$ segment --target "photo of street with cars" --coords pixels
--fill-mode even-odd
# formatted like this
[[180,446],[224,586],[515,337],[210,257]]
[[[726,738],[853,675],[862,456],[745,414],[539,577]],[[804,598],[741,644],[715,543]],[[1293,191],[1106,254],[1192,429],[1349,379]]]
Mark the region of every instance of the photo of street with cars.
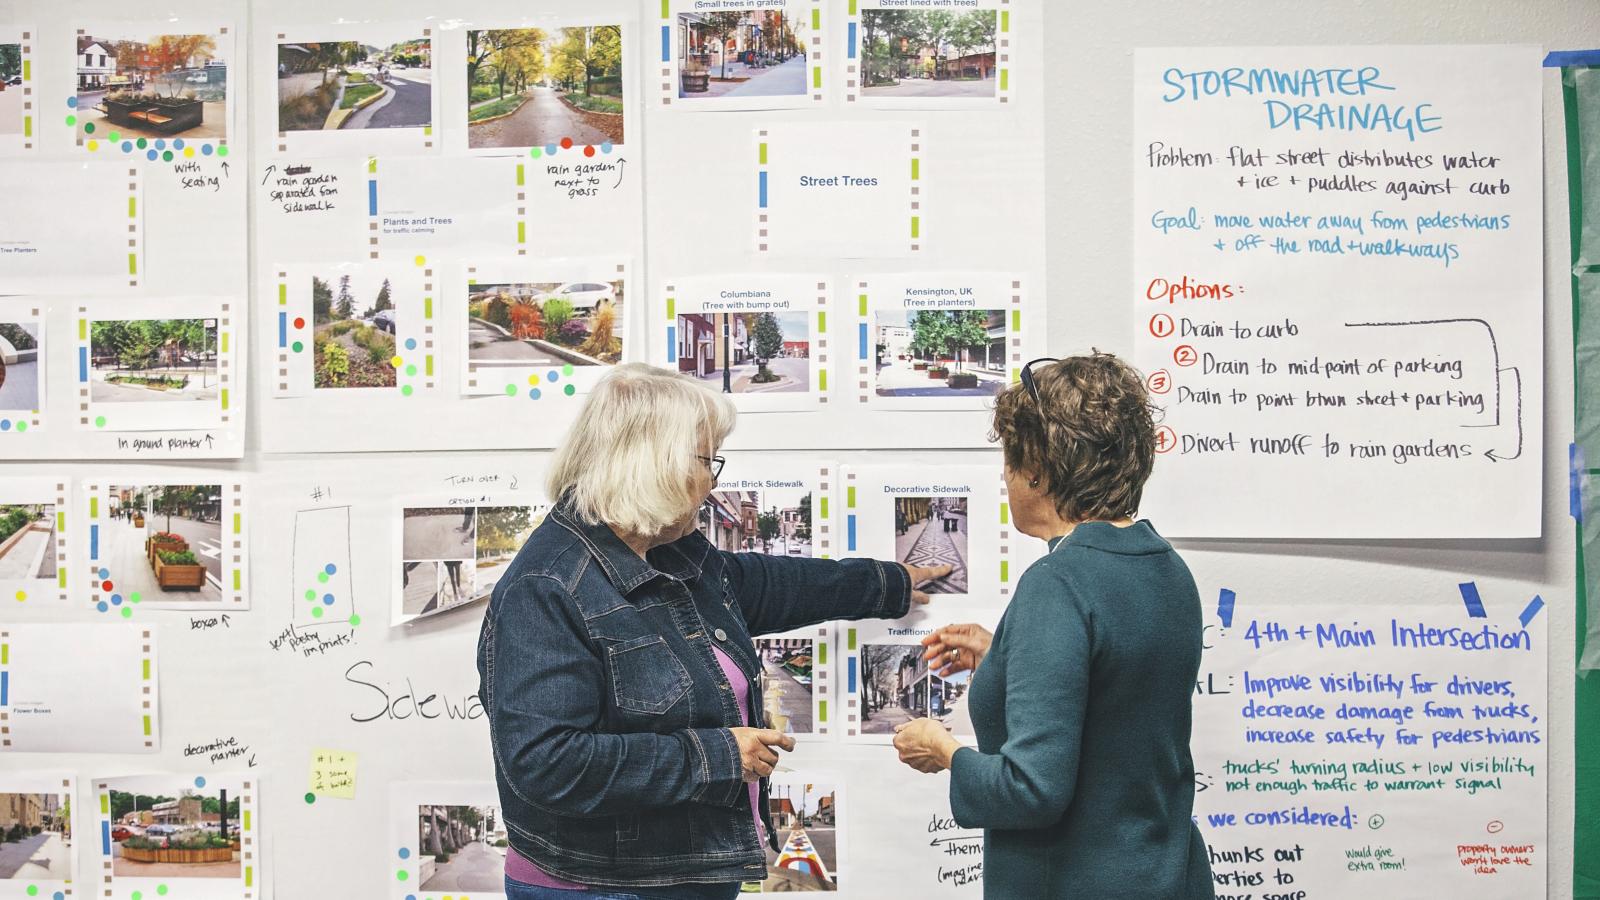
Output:
[[224,789],[209,789],[196,786],[194,779],[171,778],[173,789],[156,793],[110,790],[109,797],[111,870],[116,878],[187,878],[236,879],[241,877],[241,852],[243,829],[240,798]]

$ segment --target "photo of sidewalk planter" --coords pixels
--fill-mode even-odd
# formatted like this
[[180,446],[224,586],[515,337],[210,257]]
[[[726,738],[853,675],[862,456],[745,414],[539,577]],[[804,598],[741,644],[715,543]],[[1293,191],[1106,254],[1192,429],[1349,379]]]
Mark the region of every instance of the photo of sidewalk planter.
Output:
[[166,319],[158,320],[99,320],[90,325],[91,399],[96,402],[151,402],[216,401],[219,392],[217,322],[213,319]]
[[77,36],[77,125],[83,138],[115,140],[122,137],[226,138],[228,61],[225,55],[227,41],[219,34],[161,34],[153,36],[96,32]]
[[426,127],[432,125],[431,40],[398,32],[392,35],[366,34],[370,41],[295,42],[278,44],[278,75],[279,131],[287,132]]
[[[213,574],[219,547],[222,485],[169,485],[113,486],[109,489],[109,520],[103,533],[108,549],[121,556],[120,546],[127,541],[132,552],[140,555],[149,575],[130,573],[122,577],[130,587],[146,579],[153,579],[153,593],[144,597],[152,601],[169,592],[178,592],[193,600],[198,593],[205,599],[216,592],[215,582],[220,572]],[[142,534],[146,522],[159,529]],[[133,542],[142,537],[142,545]]]
[[110,853],[114,877],[163,878],[238,878],[241,873],[241,804],[236,791],[218,790],[210,793],[192,787],[151,793],[112,790],[103,798],[112,823]]
[[880,311],[876,317],[877,391],[878,396],[940,396],[991,395],[1003,388],[1005,373],[1006,314],[1003,310],[961,309],[953,310]]
[[624,282],[616,281],[477,284],[469,286],[467,317],[468,357],[471,364],[521,366],[544,365],[606,366],[618,364],[622,355]]

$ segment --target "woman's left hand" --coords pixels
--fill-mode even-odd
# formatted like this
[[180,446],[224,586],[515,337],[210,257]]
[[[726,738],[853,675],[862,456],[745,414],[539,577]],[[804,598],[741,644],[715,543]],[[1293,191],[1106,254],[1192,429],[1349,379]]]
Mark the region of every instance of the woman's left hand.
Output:
[[949,768],[954,754],[961,745],[940,722],[929,718],[922,718],[897,726],[893,743],[898,752],[900,760],[912,768],[924,773],[935,773]]

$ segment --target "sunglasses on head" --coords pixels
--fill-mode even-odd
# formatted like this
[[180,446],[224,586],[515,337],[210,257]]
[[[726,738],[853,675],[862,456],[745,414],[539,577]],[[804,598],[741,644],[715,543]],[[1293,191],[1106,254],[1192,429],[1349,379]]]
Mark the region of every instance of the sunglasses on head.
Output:
[[1032,373],[1033,367],[1042,363],[1054,363],[1059,362],[1059,358],[1044,357],[1030,361],[1021,369],[1020,381],[1031,397],[1035,406],[1040,405],[1040,398],[1037,384]]

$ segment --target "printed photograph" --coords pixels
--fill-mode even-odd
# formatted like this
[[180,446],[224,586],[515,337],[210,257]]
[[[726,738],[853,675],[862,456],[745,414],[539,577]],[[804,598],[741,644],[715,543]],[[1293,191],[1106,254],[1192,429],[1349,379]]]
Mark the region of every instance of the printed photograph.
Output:
[[902,497],[894,498],[896,561],[912,565],[930,567],[948,564],[954,568],[949,575],[927,583],[921,589],[929,593],[965,594],[968,589],[968,498],[964,496]]
[[505,862],[508,843],[504,820],[499,806],[422,805],[417,808],[418,860],[418,890],[432,894],[439,892],[483,892],[498,895],[504,891]]
[[54,504],[0,504],[0,581],[53,580],[57,577],[55,554],[56,532],[56,509]]
[[348,273],[326,278],[312,275],[314,388],[392,388],[398,384],[398,372],[392,361],[396,353],[397,312],[390,280],[364,273],[354,275]]
[[725,97],[805,96],[808,91],[806,52],[812,33],[803,14],[782,11],[749,9],[699,13],[680,13],[677,18],[677,47],[680,61],[677,97],[687,99],[705,99]]
[[227,790],[201,790],[190,786],[155,795],[110,790],[112,872],[115,877],[240,879],[241,875],[241,839],[240,802],[237,796],[229,798]]
[[71,796],[53,793],[0,793],[0,879],[50,881],[72,879]]
[[374,25],[363,41],[306,42],[280,43],[277,48],[279,131],[288,132],[404,128],[422,128],[432,125],[431,40],[398,29],[392,33]]
[[878,396],[927,397],[994,396],[1005,386],[1007,326],[1005,310],[963,310],[878,311],[875,322],[876,392]]
[[809,325],[806,313],[710,313],[680,314],[677,318],[678,365],[680,371],[727,393],[754,394],[758,393],[803,392],[811,390]]
[[195,140],[227,138],[227,88],[230,61],[224,57],[225,42],[220,34],[156,34],[128,32],[81,33],[77,38],[77,104],[73,111],[84,138],[108,140],[113,132],[121,138],[179,138]]
[[969,737],[974,734],[965,707],[965,695],[971,672],[961,672],[944,679],[932,672],[923,658],[921,645],[891,644],[863,644],[859,653],[861,717],[861,731],[865,734],[893,734],[896,726],[924,717],[936,718],[956,735]]
[[22,44],[0,42],[0,135],[22,135],[23,130],[24,92],[22,88]]
[[804,488],[769,488],[759,490],[713,491],[699,509],[697,520],[698,529],[716,548],[732,552],[756,552],[772,555],[810,557],[812,553],[811,491]]
[[468,145],[473,148],[547,146],[568,138],[580,146],[624,143],[624,105],[622,85],[622,34],[620,24],[576,27],[473,30],[467,31]]
[[217,319],[141,319],[93,321],[90,326],[90,400],[94,402],[218,402],[219,396]]
[[32,411],[39,409],[40,357],[42,350],[39,340],[39,327],[37,323],[0,322],[0,410]]
[[833,785],[794,783],[774,781],[769,799],[769,812],[781,849],[777,851],[765,846],[767,858],[767,877],[760,885],[759,893],[794,892],[833,892],[839,890],[839,874],[837,866],[837,791]]
[[860,12],[863,97],[958,97],[991,98],[997,96],[996,36],[998,12],[992,9],[957,12],[950,10],[866,9]]
[[477,284],[468,287],[467,336],[469,366],[480,367],[611,366],[622,360],[624,284],[621,280],[605,281]]
[[761,691],[771,728],[787,734],[810,734],[814,731],[812,670],[814,645],[810,638],[758,638],[754,642],[763,667]]
[[543,520],[544,509],[531,506],[406,507],[402,517],[402,612],[409,616],[431,615],[489,597],[523,543]]
[[220,484],[162,485],[111,485],[101,499],[103,520],[99,525],[99,556],[94,562],[109,571],[115,594],[126,602],[171,601],[182,603],[220,602],[223,575],[222,488]]

